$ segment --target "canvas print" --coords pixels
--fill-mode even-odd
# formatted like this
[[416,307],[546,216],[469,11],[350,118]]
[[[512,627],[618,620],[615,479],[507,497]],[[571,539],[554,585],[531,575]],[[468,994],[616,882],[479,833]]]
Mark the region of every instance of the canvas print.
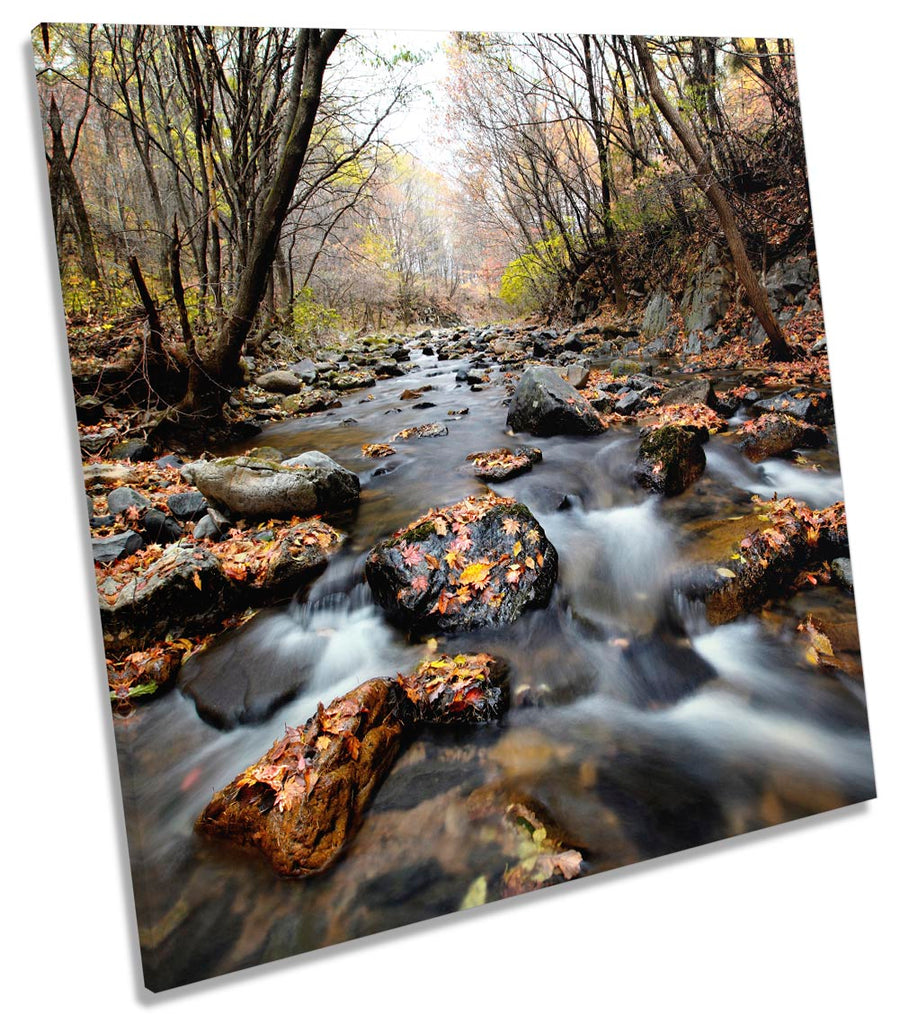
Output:
[[78,510],[89,526],[146,986],[156,992],[871,799],[875,790],[793,45],[789,39],[454,32],[43,23],[33,31],[34,60],[84,478]]

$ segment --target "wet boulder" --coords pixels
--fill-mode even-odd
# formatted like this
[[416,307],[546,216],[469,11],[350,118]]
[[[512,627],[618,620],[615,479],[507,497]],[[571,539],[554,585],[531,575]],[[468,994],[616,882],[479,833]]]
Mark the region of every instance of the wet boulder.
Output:
[[843,557],[834,559],[831,564],[832,572],[835,580],[845,589],[852,592],[854,588],[853,585],[853,579],[852,566],[849,558]]
[[430,512],[373,548],[366,561],[365,575],[376,601],[398,622],[416,635],[458,632],[515,621],[528,607],[546,605],[557,577],[557,553],[537,521],[523,504],[491,494],[470,499]]
[[100,584],[99,591],[101,620],[105,637],[140,639],[144,637],[177,636],[189,635],[217,625],[233,598],[232,585],[224,573],[218,558],[203,547],[178,544],[167,547],[160,557],[141,570],[121,580],[111,575]]
[[449,433],[448,429],[445,425],[436,423],[428,423],[406,428],[391,436],[390,440],[391,442],[422,438],[427,438],[445,436]]
[[251,591],[265,591],[268,601],[280,594],[291,593],[322,571],[330,558],[346,539],[346,535],[336,530],[320,520],[310,519],[291,527],[266,544],[267,550],[264,558],[251,583]]
[[500,717],[509,707],[509,668],[505,662],[487,653],[460,654],[454,656],[443,654],[419,664],[410,676],[398,675],[398,684],[407,698],[407,703],[403,705],[403,717],[411,721],[432,724],[474,724],[486,722]]
[[103,420],[105,413],[102,402],[94,396],[89,395],[78,399],[75,404],[77,422],[90,426],[96,425]]
[[814,448],[821,447],[827,443],[827,437],[821,428],[780,413],[766,413],[745,424],[739,433],[738,447],[746,457],[755,463],[771,458],[787,454],[796,448]]
[[244,456],[189,463],[181,469],[182,477],[201,491],[208,501],[223,505],[239,518],[289,518],[294,515],[307,515],[355,506],[359,498],[359,478],[322,453],[313,450],[280,464]]
[[473,463],[474,472],[477,477],[493,482],[499,482],[531,471],[533,465],[542,460],[542,453],[540,449],[532,447],[520,447],[513,450],[504,447],[482,452],[473,453],[467,456],[467,460]]
[[820,427],[834,422],[833,402],[831,396],[828,392],[799,387],[795,387],[783,393],[757,401],[752,408],[760,413],[781,413]]
[[403,725],[396,712],[400,694],[394,681],[378,678],[369,680],[325,708],[320,704],[317,713],[301,728],[288,727],[284,736],[261,758],[214,796],[196,821],[198,832],[260,849],[280,875],[307,876],[331,866],[360,825],[362,815],[400,751]]
[[577,390],[561,378],[555,368],[547,366],[529,366],[524,371],[511,401],[507,417],[507,425],[513,432],[527,432],[540,436],[548,436],[560,434],[589,435],[602,433],[605,428],[597,412]]
[[160,510],[152,507],[141,510],[139,521],[139,529],[145,540],[151,543],[160,543],[165,544],[179,539],[182,533],[182,528],[177,521]]
[[702,446],[702,435],[695,427],[667,425],[650,429],[642,434],[634,475],[637,483],[649,490],[671,496],[681,493],[702,474],[706,464],[706,458]]
[[761,504],[758,515],[747,517],[749,522],[764,524],[726,545],[710,562],[689,570],[676,583],[676,591],[689,600],[700,600],[704,604],[708,621],[714,625],[728,622],[758,607],[771,597],[782,593],[793,585],[799,573],[810,563],[847,555],[846,515],[842,501],[822,510],[814,510],[790,497]]

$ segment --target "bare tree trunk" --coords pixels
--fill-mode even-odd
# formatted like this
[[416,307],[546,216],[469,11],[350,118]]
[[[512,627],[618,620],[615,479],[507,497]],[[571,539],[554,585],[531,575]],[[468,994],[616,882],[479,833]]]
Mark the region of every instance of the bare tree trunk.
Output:
[[304,29],[296,37],[293,77],[282,150],[273,181],[262,204],[254,229],[247,260],[233,305],[202,363],[196,358],[192,364],[187,394],[180,408],[189,413],[217,413],[221,408],[232,382],[237,378],[239,358],[265,293],[281,230],[306,154],[321,97],[322,80],[327,62],[343,34],[343,30]]
[[660,85],[655,66],[649,52],[645,37],[633,36],[632,38],[652,99],[684,147],[694,166],[693,178],[695,183],[704,193],[715,210],[726,238],[738,276],[750,303],[769,339],[766,348],[767,357],[777,361],[791,361],[795,354],[788,344],[769,304],[767,295],[751,266],[741,234],[729,203],[715,176],[706,153],[694,134],[669,101]]
[[73,216],[79,243],[80,260],[85,274],[90,281],[100,283],[100,273],[89,220],[79,185],[66,152],[62,132],[62,121],[55,98],[51,96],[48,123],[51,133],[51,153],[49,157],[49,177],[52,209],[57,233],[57,241],[61,253],[62,231],[65,220],[63,213],[63,201],[67,199]]
[[601,119],[591,52],[591,37],[582,34],[581,39],[583,47],[585,72],[589,102],[592,132],[599,159],[601,178],[601,192],[603,207],[602,219],[605,239],[609,248],[617,313],[621,315],[625,312],[627,301],[623,284],[616,233],[611,210],[612,192],[608,133],[605,137]]
[[173,218],[171,247],[170,252],[170,267],[173,295],[179,314],[182,336],[189,355],[193,358],[195,345],[186,306],[180,264],[181,241],[177,218]]

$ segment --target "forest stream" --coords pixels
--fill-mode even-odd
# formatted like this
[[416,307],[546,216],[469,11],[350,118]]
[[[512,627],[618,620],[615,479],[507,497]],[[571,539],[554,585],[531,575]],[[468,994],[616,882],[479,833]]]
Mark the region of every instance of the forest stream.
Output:
[[[495,891],[511,860],[492,815],[477,813],[479,792],[538,803],[583,858],[581,874],[599,872],[869,798],[874,786],[861,673],[817,670],[806,657],[797,622],[820,606],[849,620],[855,615],[852,595],[835,586],[807,589],[725,625],[710,627],[699,609],[673,600],[671,578],[678,567],[701,560],[708,525],[753,512],[752,495],[797,498],[818,509],[843,498],[833,429],[814,466],[774,458],[753,466],[723,437],[713,436],[706,447],[707,471],[686,492],[670,499],[647,494],[631,480],[639,428],[625,424],[596,437],[557,436],[538,440],[544,458],[531,472],[490,488],[528,506],[559,553],[559,577],[548,607],[530,610],[510,625],[445,639],[443,650],[496,653],[511,665],[512,707],[496,724],[423,730],[406,746],[341,859],[325,873],[305,879],[278,878],[260,855],[195,835],[193,824],[212,794],[264,753],[287,725],[299,725],[326,703],[373,676],[407,673],[430,652],[390,624],[363,581],[363,563],[372,545],[430,509],[488,491],[465,460],[468,453],[510,444],[499,369],[481,392],[455,380],[463,362],[414,353],[413,372],[345,396],[344,407],[268,426],[241,450],[271,444],[287,456],[320,449],[361,477],[359,509],[334,521],[350,538],[306,594],[257,614],[185,663],[192,678],[251,673],[304,678],[299,694],[264,723],[222,731],[204,722],[179,688],[114,720],[147,985],[159,990],[453,911],[471,903],[472,891]],[[447,424],[448,435],[395,442],[396,454],[374,462],[359,449],[426,421]],[[428,408],[415,409],[399,393],[427,386]]]

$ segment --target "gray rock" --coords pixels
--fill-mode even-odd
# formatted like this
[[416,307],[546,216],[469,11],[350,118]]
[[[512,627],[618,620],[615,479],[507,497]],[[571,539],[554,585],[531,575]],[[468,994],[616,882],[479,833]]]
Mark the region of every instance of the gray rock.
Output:
[[207,514],[196,522],[193,531],[193,537],[196,539],[206,539],[217,540],[221,534],[211,515]]
[[702,352],[702,341],[698,333],[694,331],[689,336],[683,346],[682,351],[684,355],[700,355]]
[[514,432],[526,431],[539,436],[549,436],[557,434],[599,434],[605,429],[596,411],[586,399],[560,376],[554,367],[547,366],[529,366],[524,371],[511,401],[508,412],[507,425]]
[[676,386],[666,391],[660,400],[659,405],[662,406],[676,404],[704,404],[713,409],[717,408],[718,400],[712,382],[706,379],[699,378]]
[[312,360],[308,358],[305,358],[289,365],[287,369],[305,383],[310,384],[314,383],[318,375],[318,370]]
[[207,502],[203,495],[196,490],[170,494],[167,499],[167,505],[172,515],[182,522],[199,520],[207,512]]
[[151,543],[167,543],[178,540],[182,533],[182,528],[175,519],[154,508],[146,508],[141,516],[140,530],[145,539]]
[[225,575],[217,558],[201,546],[172,544],[141,573],[122,585],[109,578],[100,587],[100,609],[104,633],[129,634],[135,638],[156,637],[168,635],[183,636],[218,624],[234,596],[234,589]]
[[787,305],[795,306],[803,302],[812,286],[818,280],[818,272],[815,263],[807,257],[802,257],[791,262],[779,262],[769,268],[763,281],[770,303],[776,311]]
[[730,276],[720,261],[720,256],[716,244],[712,241],[704,252],[697,270],[691,277],[681,303],[681,309],[684,316],[685,330],[689,332],[700,331],[710,331],[727,311],[732,299],[731,283]]
[[143,545],[143,538],[137,533],[130,530],[122,533],[114,534],[106,537],[92,538],[93,560],[101,564],[108,564],[140,550]]
[[832,571],[836,580],[846,589],[850,591],[854,590],[853,583],[852,565],[849,558],[837,558],[832,560],[831,565]]
[[650,365],[633,359],[617,358],[610,363],[609,371],[615,377],[626,377],[632,374],[649,371]]
[[133,507],[140,509],[149,507],[150,503],[141,493],[130,487],[122,486],[110,491],[107,497],[107,502],[110,513],[116,515],[124,513],[128,508]]
[[158,468],[180,468],[184,463],[182,459],[178,456],[173,454],[166,454],[155,461]]
[[669,319],[671,315],[671,301],[668,295],[662,290],[657,290],[652,295],[647,305],[641,327],[641,334],[649,341],[656,339],[666,331],[669,325]]
[[117,432],[115,428],[110,427],[103,430],[92,433],[80,433],[79,436],[80,445],[83,451],[90,454],[97,454],[108,444],[116,438]]
[[590,371],[585,365],[578,363],[573,363],[559,370],[560,374],[564,380],[576,389],[582,389],[587,383]]
[[86,396],[77,400],[75,404],[77,421],[85,425],[96,425],[104,418],[104,411],[102,402],[94,396]]
[[260,375],[256,380],[256,385],[266,391],[283,394],[295,394],[302,389],[303,383],[299,377],[292,372],[276,370]]
[[208,500],[223,505],[239,518],[288,518],[294,515],[314,514],[355,505],[359,498],[359,481],[357,477],[322,453],[313,451],[296,457],[281,464],[245,457],[240,457],[190,463],[181,470],[182,476],[200,490]]
[[282,408],[291,415],[321,411],[331,408],[341,406],[341,401],[333,391],[318,388],[311,390],[305,390],[301,393],[289,396],[282,401]]
[[702,446],[703,434],[691,428],[671,425],[650,429],[642,437],[634,473],[636,482],[646,489],[670,496],[682,493],[705,470],[706,458]]
[[763,412],[778,412],[819,426],[834,422],[833,402],[830,393],[808,388],[796,387],[783,393],[757,401],[754,405],[754,409]]

